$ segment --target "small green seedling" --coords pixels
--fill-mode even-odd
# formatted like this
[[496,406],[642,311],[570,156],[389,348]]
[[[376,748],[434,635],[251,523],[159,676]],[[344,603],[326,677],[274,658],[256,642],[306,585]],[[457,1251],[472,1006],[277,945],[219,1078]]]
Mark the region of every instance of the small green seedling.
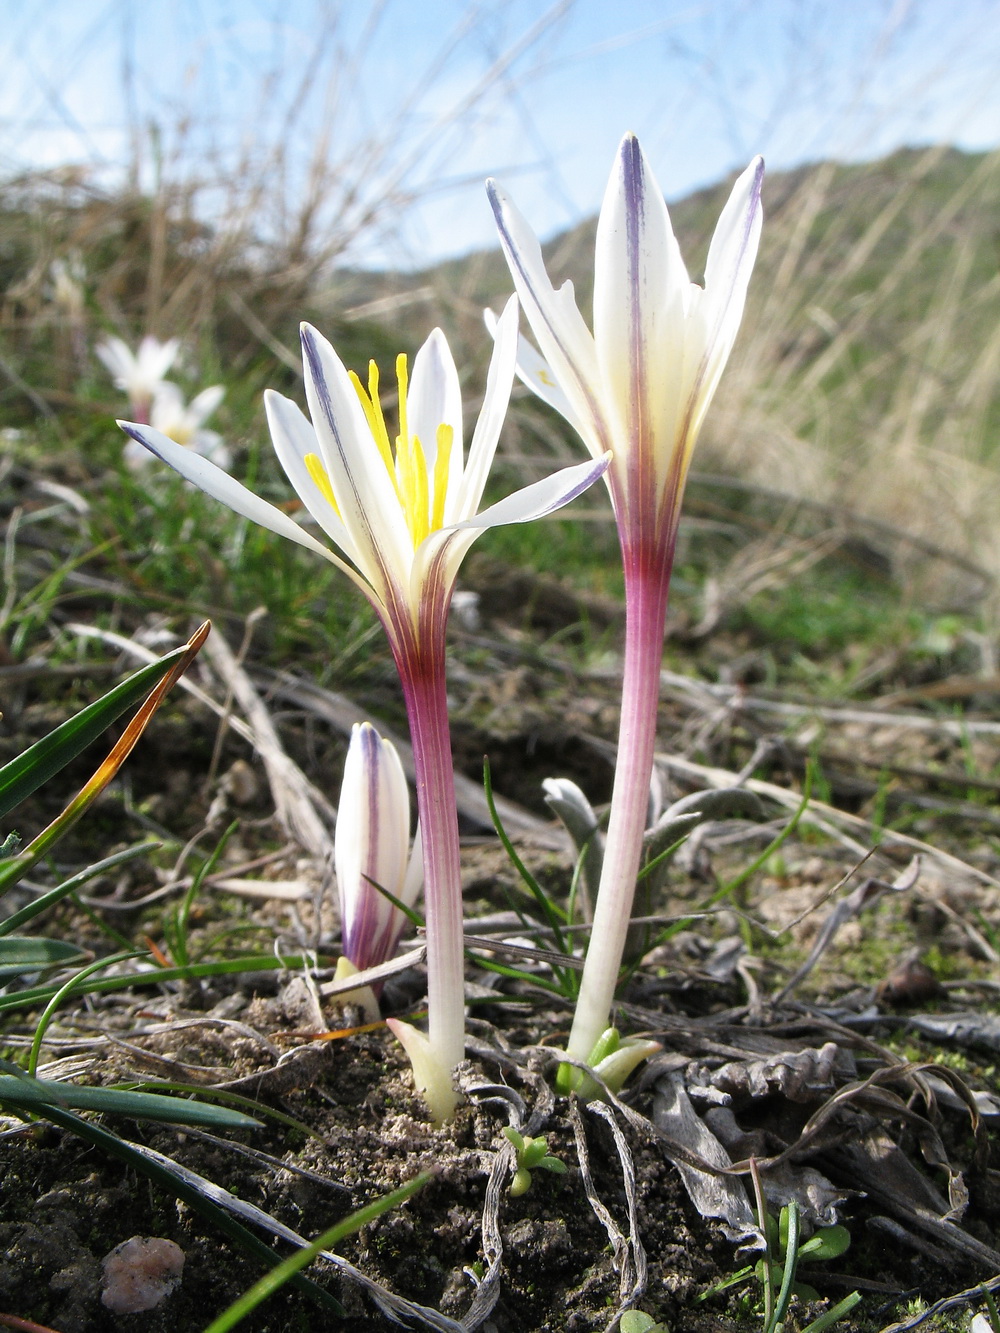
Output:
[[666,1326],[656,1321],[648,1314],[642,1311],[634,1310],[629,1310],[622,1315],[619,1324],[620,1333],[668,1333]]
[[[763,1257],[754,1265],[748,1266],[703,1294],[700,1299],[719,1293],[754,1277],[759,1284],[760,1296],[758,1300],[746,1299],[746,1313],[753,1307],[763,1315],[762,1333],[784,1333],[786,1312],[793,1295],[805,1302],[818,1300],[818,1293],[810,1286],[795,1279],[799,1261],[804,1258],[817,1262],[838,1258],[850,1246],[850,1235],[845,1227],[837,1225],[819,1229],[812,1237],[800,1243],[799,1217],[796,1202],[781,1209],[779,1220],[766,1213],[763,1229],[767,1244]],[[854,1292],[808,1325],[802,1333],[819,1333],[831,1327],[852,1310],[861,1298]]]
[[[652,1040],[635,1037],[622,1038],[617,1030],[612,1027],[605,1030],[590,1052],[587,1063],[609,1089],[614,1093],[620,1092],[627,1078],[639,1064],[662,1050],[661,1044]],[[557,1087],[564,1093],[575,1092],[580,1099],[586,1101],[601,1099],[604,1095],[603,1088],[580,1069],[565,1065],[560,1067],[557,1077]]]
[[533,1169],[540,1168],[558,1174],[565,1174],[568,1168],[561,1160],[548,1154],[547,1143],[544,1137],[523,1136],[515,1128],[507,1126],[503,1129],[503,1133],[514,1147],[516,1155],[516,1168],[509,1190],[511,1197],[517,1197],[526,1193],[531,1186]]

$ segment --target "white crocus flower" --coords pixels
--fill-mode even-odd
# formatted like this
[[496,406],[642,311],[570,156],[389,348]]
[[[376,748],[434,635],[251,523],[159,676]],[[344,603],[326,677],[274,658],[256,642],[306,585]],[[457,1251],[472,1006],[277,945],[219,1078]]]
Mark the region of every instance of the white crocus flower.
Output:
[[292,402],[270,391],[265,400],[275,449],[294,489],[337,550],[332,550],[277,508],[256,496],[210,462],[141,423],[121,423],[124,430],[191,481],[244,516],[303,545],[346,573],[368,597],[387,633],[399,673],[410,723],[423,850],[428,964],[428,1035],[396,1023],[436,1120],[448,1119],[456,1104],[450,1076],[465,1052],[461,877],[445,676],[445,635],[448,612],[461,560],[482,530],[541,517],[570,501],[606,470],[606,458],[565,469],[478,513],[509,399],[517,348],[517,303],[513,298],[499,319],[484,401],[466,456],[458,373],[443,333],[435,329],[416,355],[410,379],[405,357],[398,358],[399,424],[394,447],[381,409],[376,368],[372,362],[367,389],[347,371],[330,344],[309,325],[302,328],[305,380],[311,423]]
[[53,301],[66,316],[71,325],[77,325],[82,321],[85,311],[86,294],[84,285],[86,277],[86,272],[81,258],[76,252],[65,258],[59,256],[51,262],[49,271],[51,280],[51,296]]
[[138,353],[134,353],[123,340],[117,337],[110,337],[97,344],[95,350],[98,357],[112,376],[113,384],[128,395],[131,412],[143,423],[148,422],[151,404],[167,373],[175,361],[180,345],[176,338],[163,343],[150,335],[141,340]]
[[707,257],[704,288],[690,281],[658,186],[634,135],[622,140],[602,206],[596,237],[593,334],[576,306],[571,282],[553,289],[536,237],[508,197],[491,181],[487,186],[511,276],[539,348],[522,341],[517,368],[526,385],[570,422],[595,458],[614,451],[606,478],[615,512],[625,576],[626,637],[619,749],[600,889],[568,1052],[585,1061],[608,1024],[639,868],[653,758],[666,605],[683,490],[694,445],[738,331],[761,228],[762,159],[756,159],[738,179],[718,223]]
[[[180,387],[169,381],[162,381],[153,399],[149,416],[152,427],[176,442],[211,460],[220,467],[228,470],[231,465],[231,454],[219,432],[205,428],[204,424],[221,402],[226,391],[222,385],[209,386],[186,404]],[[153,456],[135,440],[129,440],[123,452],[124,461],[134,471],[143,470],[153,462]]]

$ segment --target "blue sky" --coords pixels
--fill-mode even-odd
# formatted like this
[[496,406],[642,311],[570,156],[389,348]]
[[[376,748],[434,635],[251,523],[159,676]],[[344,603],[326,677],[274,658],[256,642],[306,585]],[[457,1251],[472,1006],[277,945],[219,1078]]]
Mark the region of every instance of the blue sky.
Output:
[[[616,145],[625,130],[638,132],[668,199],[718,179],[762,151],[772,169],[822,157],[871,158],[904,143],[953,142],[973,149],[1000,142],[1000,4],[995,0],[632,0],[627,6],[603,1],[348,0],[0,0],[0,173],[77,163],[106,185],[130,169],[149,187],[157,175],[199,183],[204,211],[257,207],[262,234],[288,228],[307,191],[314,162],[325,164],[322,225],[345,227],[358,262],[417,264],[493,242],[481,181],[497,174],[541,235],[549,234],[597,210]],[[229,192],[204,185],[221,177],[234,183]]]

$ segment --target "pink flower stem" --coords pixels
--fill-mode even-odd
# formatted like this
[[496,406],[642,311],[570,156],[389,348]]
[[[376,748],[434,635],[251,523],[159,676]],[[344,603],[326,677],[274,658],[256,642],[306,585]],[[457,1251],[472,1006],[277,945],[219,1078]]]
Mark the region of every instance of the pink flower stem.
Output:
[[578,1001],[567,1049],[572,1057],[586,1062],[601,1033],[607,1028],[627,933],[641,857],[655,747],[661,666],[672,551],[644,558],[642,552],[624,550],[626,625],[622,700],[617,761],[601,879]]
[[452,1070],[464,1057],[464,984],[463,911],[458,822],[447,701],[444,640],[439,645],[396,656],[409,720],[416,775],[416,792],[423,850],[428,984],[428,1039],[443,1069]]

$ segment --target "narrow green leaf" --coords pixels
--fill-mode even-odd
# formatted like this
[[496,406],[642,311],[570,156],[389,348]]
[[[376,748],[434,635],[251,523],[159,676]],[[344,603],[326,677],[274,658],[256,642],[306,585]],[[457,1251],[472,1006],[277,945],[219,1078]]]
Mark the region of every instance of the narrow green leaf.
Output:
[[123,733],[94,774],[56,818],[16,855],[0,862],[0,892],[4,892],[30,870],[77,821],[107,787],[133,750],[168,693],[195,659],[211,629],[210,622],[203,622],[184,647],[154,665],[169,664],[125,727]]
[[329,1229],[308,1246],[298,1251],[273,1268],[207,1327],[203,1333],[228,1333],[261,1303],[275,1292],[323,1251],[332,1249],[338,1242],[402,1203],[431,1179],[431,1173],[425,1172],[395,1191],[350,1215]]
[[812,1322],[804,1329],[802,1333],[822,1333],[852,1311],[861,1302],[862,1296],[856,1291],[843,1299],[836,1305]]
[[101,698],[89,705],[0,769],[0,817],[7,814],[99,737],[122,713],[143,699],[152,687],[183,655],[185,648],[181,647],[136,672]]
[[50,1107],[58,1107],[126,1115],[135,1119],[194,1125],[217,1129],[222,1128],[241,1129],[261,1127],[261,1122],[245,1114],[222,1107],[190,1101],[186,1099],[114,1088],[90,1087],[35,1078],[25,1075],[0,1074],[0,1104],[45,1115]]
[[[168,968],[155,967],[107,978],[97,978],[75,989],[77,994],[103,994],[128,989],[134,986],[159,985],[165,982],[262,971],[293,970],[316,965],[316,959],[295,955],[283,958],[268,954],[248,956]],[[35,1008],[51,999],[59,988],[51,985],[40,985],[8,995],[0,995],[0,1012],[8,1009]],[[321,960],[319,965],[332,966],[335,960]]]
[[57,887],[40,896],[19,911],[0,921],[0,937],[6,936],[91,880],[108,869],[116,867],[146,853],[160,849],[162,843],[147,841],[120,851],[89,866]]
[[77,945],[65,941],[34,937],[8,936],[0,939],[0,982],[32,972],[79,961],[87,956]]
[[784,1254],[784,1262],[780,1288],[774,1309],[773,1321],[769,1328],[779,1329],[782,1325],[793,1293],[793,1286],[799,1257],[800,1218],[797,1202],[793,1199],[781,1212],[781,1225],[785,1227]]

